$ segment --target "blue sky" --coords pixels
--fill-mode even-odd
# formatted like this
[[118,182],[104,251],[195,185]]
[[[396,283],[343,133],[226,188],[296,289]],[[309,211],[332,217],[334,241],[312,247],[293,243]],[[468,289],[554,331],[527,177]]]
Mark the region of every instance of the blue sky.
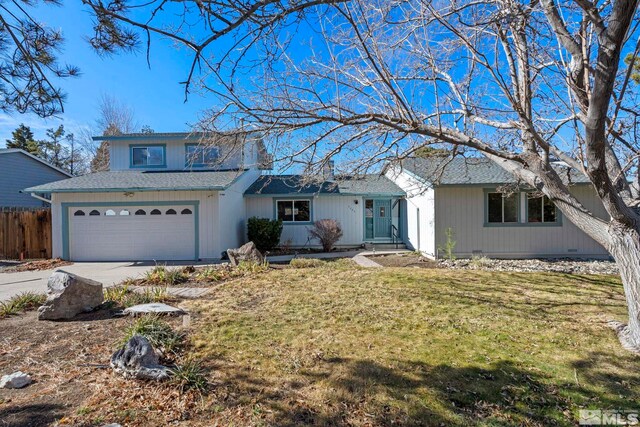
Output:
[[38,138],[43,137],[47,128],[56,127],[61,123],[71,132],[78,132],[81,128],[94,125],[98,104],[102,94],[110,95],[131,106],[140,125],[148,125],[157,132],[189,131],[189,123],[194,123],[201,111],[213,105],[213,101],[193,92],[189,97],[188,102],[184,103],[183,86],[178,83],[185,79],[190,63],[188,52],[171,48],[160,39],[153,40],[151,58],[151,69],[147,65],[144,49],[134,53],[125,53],[110,57],[101,57],[93,51],[86,39],[91,33],[91,18],[88,11],[78,2],[66,1],[62,7],[44,6],[33,9],[38,20],[52,27],[62,29],[66,41],[59,61],[79,66],[82,73],[80,77],[58,81],[68,96],[64,113],[55,118],[41,119],[34,115],[8,114],[0,113],[0,148],[20,122],[30,126]]

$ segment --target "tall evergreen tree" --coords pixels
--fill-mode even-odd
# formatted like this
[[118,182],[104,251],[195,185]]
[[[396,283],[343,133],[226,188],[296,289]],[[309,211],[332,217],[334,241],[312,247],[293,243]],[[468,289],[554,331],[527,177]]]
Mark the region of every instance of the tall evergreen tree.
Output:
[[41,155],[41,151],[38,143],[34,139],[34,135],[30,128],[24,124],[20,124],[12,133],[12,138],[6,140],[6,148],[14,148],[21,149],[32,154],[39,156]]

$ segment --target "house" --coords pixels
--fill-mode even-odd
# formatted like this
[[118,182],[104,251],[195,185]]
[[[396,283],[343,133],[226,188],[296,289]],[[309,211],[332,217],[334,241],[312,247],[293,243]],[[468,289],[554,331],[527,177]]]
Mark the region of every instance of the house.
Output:
[[[428,158],[408,158],[400,165],[386,168],[386,175],[407,193],[401,208],[405,218],[402,239],[409,247],[431,257],[443,256],[441,249],[447,241],[447,229],[452,233],[452,240],[456,241],[454,251],[457,257],[485,256],[499,258],[535,258],[558,257],[609,258],[608,252],[600,245],[562,216],[561,212],[545,197],[517,184],[516,178],[497,164],[485,158],[446,158],[436,156]],[[601,218],[609,218],[586,176],[571,169],[561,162],[555,162],[552,167],[556,168],[574,196],[588,209]]]
[[343,224],[344,236],[338,245],[359,246],[366,242],[393,242],[398,233],[400,218],[399,204],[405,192],[385,176],[368,176],[357,179],[333,180],[312,184],[304,182],[300,176],[263,175],[269,167],[269,159],[261,139],[249,135],[219,134],[154,133],[95,138],[108,140],[110,149],[110,171],[94,173],[57,182],[28,188],[23,191],[37,195],[50,195],[52,210],[52,256],[77,261],[175,260],[218,259],[227,248],[237,247],[246,242],[246,221],[252,216],[283,219],[284,225],[282,242],[298,246],[307,246],[307,227],[317,219],[336,218]]
[[[78,261],[175,260],[217,259],[227,249],[246,243],[246,222],[251,216],[283,220],[282,247],[318,247],[320,243],[309,240],[308,229],[317,219],[332,218],[342,223],[343,235],[337,246],[358,247],[367,244],[404,244],[431,257],[439,257],[438,247],[443,246],[450,229],[456,241],[455,253],[462,257],[481,255],[492,257],[609,257],[605,250],[563,217],[547,199],[524,189],[502,194],[502,187],[515,185],[516,179],[499,166],[483,158],[449,160],[441,157],[408,159],[400,165],[387,167],[384,174],[355,177],[334,176],[330,167],[322,179],[311,180],[299,175],[272,175],[270,159],[261,139],[251,135],[219,134],[155,133],[96,138],[109,140],[110,170],[27,188],[25,192],[51,197],[53,230],[53,256]],[[585,176],[558,165],[575,195],[594,213],[607,217]]]
[[68,178],[73,175],[50,164],[44,160],[34,155],[19,149],[0,149],[0,208],[36,208],[45,206],[48,207],[48,203],[21,192],[22,189]]

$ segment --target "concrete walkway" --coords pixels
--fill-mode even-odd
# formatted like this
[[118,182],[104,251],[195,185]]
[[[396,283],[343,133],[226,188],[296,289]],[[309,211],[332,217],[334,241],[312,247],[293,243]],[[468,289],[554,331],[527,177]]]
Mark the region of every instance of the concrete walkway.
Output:
[[406,249],[399,249],[397,250],[383,250],[377,251],[359,250],[338,252],[320,253],[302,253],[295,255],[290,255],[268,256],[267,261],[271,263],[285,263],[290,261],[294,258],[307,258],[328,259],[351,258],[358,264],[364,267],[381,267],[379,264],[365,257],[372,255],[381,255],[412,252]]
[[[105,287],[116,285],[129,278],[137,279],[141,277],[148,271],[155,267],[156,263],[116,262],[97,262],[76,263],[58,268],[65,271],[103,283]],[[49,277],[56,269],[51,270],[16,272],[0,272],[0,301],[8,300],[15,295],[24,292],[32,292],[45,293],[47,289],[47,281]],[[169,265],[193,265],[193,263],[166,263]]]

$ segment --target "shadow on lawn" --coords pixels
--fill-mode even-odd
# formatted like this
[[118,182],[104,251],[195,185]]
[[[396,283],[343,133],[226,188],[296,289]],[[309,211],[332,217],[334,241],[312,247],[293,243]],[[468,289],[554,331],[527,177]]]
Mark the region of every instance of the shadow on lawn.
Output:
[[[629,404],[639,399],[640,376],[620,374],[620,371],[633,372],[634,357],[615,359],[613,354],[599,353],[573,364],[580,373],[580,381],[559,382],[557,378],[548,377],[532,369],[524,370],[508,362],[496,362],[488,368],[440,365],[432,366],[418,362],[396,362],[391,368],[369,360],[356,360],[337,358],[325,360],[313,367],[299,371],[299,381],[284,387],[273,387],[251,375],[239,375],[232,380],[238,388],[258,406],[269,408],[269,425],[288,426],[312,425],[317,426],[387,426],[392,425],[415,426],[456,426],[483,425],[504,426],[521,425],[528,426],[575,425],[578,407],[630,409]],[[610,367],[620,368],[617,374],[612,374]]]
[[31,427],[48,426],[52,424],[63,415],[64,406],[56,404],[30,404],[32,405],[0,407],[0,426],[5,427],[23,427],[27,426]]
[[563,312],[562,308],[575,306],[584,314],[588,312],[601,313],[606,308],[626,314],[626,304],[622,287],[618,278],[607,276],[593,276],[558,274],[509,273],[490,277],[491,287],[477,285],[487,279],[484,275],[474,276],[470,274],[465,280],[447,278],[448,286],[438,288],[439,297],[445,297],[460,304],[473,306],[478,304],[516,311],[519,315],[537,319],[544,313],[551,314],[560,319],[571,320],[572,316],[571,312]]

